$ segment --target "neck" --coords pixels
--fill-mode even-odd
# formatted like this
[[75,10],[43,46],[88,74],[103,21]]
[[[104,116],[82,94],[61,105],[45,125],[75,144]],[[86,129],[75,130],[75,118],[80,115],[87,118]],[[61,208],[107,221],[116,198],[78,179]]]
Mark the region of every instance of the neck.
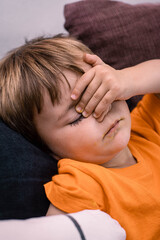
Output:
[[107,168],[123,168],[128,167],[137,163],[136,159],[133,156],[130,151],[128,147],[126,147],[113,158],[107,162],[101,165]]

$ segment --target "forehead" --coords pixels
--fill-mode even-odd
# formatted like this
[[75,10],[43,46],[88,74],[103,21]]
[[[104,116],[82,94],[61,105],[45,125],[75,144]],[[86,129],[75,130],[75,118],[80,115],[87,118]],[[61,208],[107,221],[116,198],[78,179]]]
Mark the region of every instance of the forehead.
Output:
[[66,70],[63,72],[65,77],[61,78],[62,81],[59,82],[60,98],[58,102],[54,102],[54,105],[52,102],[51,98],[47,89],[44,89],[43,91],[43,95],[42,108],[40,113],[36,112],[35,114],[35,118],[42,118],[43,120],[48,119],[51,117],[53,118],[51,119],[56,119],[59,114],[60,113],[64,111],[67,106],[71,104],[72,101],[71,96],[71,92],[80,76],[80,74],[72,71]]
[[[53,104],[50,97],[48,92],[47,89],[44,89],[43,96],[43,100],[41,112],[37,115],[36,113],[37,118],[41,117],[46,119],[50,116],[52,115],[53,119],[56,119],[60,113],[66,112],[67,107],[69,109],[72,104],[74,104],[73,105],[77,103],[77,100],[76,102],[71,99],[71,93],[76,84],[77,80],[81,77],[81,74],[80,73],[69,70],[64,70],[63,73],[64,75],[65,76],[61,77],[61,81],[59,82],[60,98],[58,102]],[[85,63],[84,63],[80,66],[84,69],[84,73],[85,72],[91,68],[91,66]]]
[[67,95],[67,93],[71,92],[73,88],[74,88],[77,81],[81,76],[81,74],[77,72],[75,72],[68,70],[64,70],[64,73],[63,71],[65,78],[63,76],[62,81],[60,84],[60,89],[62,92],[63,94],[64,90],[66,94],[64,95]]
[[[68,70],[64,70],[63,73],[66,78],[63,77],[62,82],[62,84],[60,84],[60,89],[62,93],[63,94],[66,90],[66,94],[65,94],[67,97],[67,93],[71,93],[71,92],[75,86],[77,81],[82,75],[81,73]],[[84,73],[88,71],[91,67],[90,65],[84,62],[83,62],[79,64],[80,68],[82,68],[84,71]]]

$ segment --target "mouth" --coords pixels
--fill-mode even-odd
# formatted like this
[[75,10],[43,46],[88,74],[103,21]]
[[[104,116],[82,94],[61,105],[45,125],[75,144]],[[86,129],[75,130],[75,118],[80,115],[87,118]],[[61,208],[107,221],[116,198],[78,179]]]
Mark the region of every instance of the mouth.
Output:
[[108,135],[112,133],[118,128],[119,124],[119,123],[122,119],[118,120],[116,120],[111,126],[107,132],[105,133],[104,134],[102,139],[103,139]]

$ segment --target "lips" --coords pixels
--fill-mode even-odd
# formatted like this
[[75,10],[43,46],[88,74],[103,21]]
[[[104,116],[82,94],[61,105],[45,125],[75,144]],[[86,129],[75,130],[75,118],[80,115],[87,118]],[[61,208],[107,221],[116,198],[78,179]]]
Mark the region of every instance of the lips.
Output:
[[120,118],[120,120],[116,120],[111,126],[107,132],[103,135],[103,140],[107,134],[108,135],[110,132],[114,131],[114,130],[118,124],[121,120]]

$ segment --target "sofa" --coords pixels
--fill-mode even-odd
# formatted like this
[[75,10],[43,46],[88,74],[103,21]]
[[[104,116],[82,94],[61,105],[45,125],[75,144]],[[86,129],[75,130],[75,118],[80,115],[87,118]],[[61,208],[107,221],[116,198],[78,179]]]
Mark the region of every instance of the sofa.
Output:
[[[89,0],[83,1],[75,1],[65,2],[63,7],[64,19],[64,32],[73,36],[85,43],[96,54],[101,57],[103,61],[115,68],[120,69],[131,66],[150,59],[160,58],[160,23],[159,19],[160,13],[160,0],[150,1],[132,1],[132,5],[129,1]],[[56,230],[56,219],[46,217],[40,218],[46,214],[49,204],[44,191],[43,184],[50,181],[52,175],[57,174],[57,164],[56,160],[28,142],[25,138],[11,129],[2,121],[0,121],[0,150],[1,154],[0,161],[0,227],[6,233],[7,229],[12,229],[12,236],[17,236],[18,232],[21,234],[19,239],[27,239],[21,235],[30,226],[28,234],[36,226],[41,226],[53,221]],[[142,96],[137,96],[127,101],[130,111],[134,108]],[[48,239],[53,234],[53,230],[42,231],[42,227],[40,231],[35,232],[34,239],[38,238],[48,233]],[[117,239],[125,239],[125,233],[118,224],[117,229],[122,230],[122,234],[117,237]],[[108,223],[114,233],[116,229],[114,220]],[[97,225],[96,221],[89,230],[94,232],[94,224]],[[91,214],[85,213],[85,220]],[[20,230],[23,222],[23,232]],[[64,230],[64,239],[67,239],[66,235]],[[10,239],[6,236],[1,239]],[[76,237],[71,239],[84,239]],[[87,232],[88,238],[85,239],[94,239],[90,238]],[[56,32],[50,32],[51,35]],[[99,231],[95,228],[96,233]],[[102,232],[106,233],[102,228]],[[101,237],[96,239],[104,239]],[[77,216],[77,222],[79,221]]]

